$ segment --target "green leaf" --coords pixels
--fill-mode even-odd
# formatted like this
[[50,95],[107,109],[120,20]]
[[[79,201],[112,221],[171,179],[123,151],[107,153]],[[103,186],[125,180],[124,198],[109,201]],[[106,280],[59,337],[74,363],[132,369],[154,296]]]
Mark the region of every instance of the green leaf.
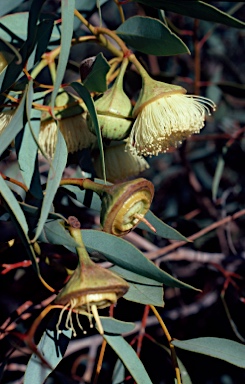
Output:
[[143,285],[131,282],[130,284],[129,282],[130,287],[128,291],[124,296],[126,300],[138,303],[145,305],[151,305],[163,307],[164,306],[163,295],[163,287],[161,286],[155,286]]
[[33,82],[34,81],[30,80],[27,86],[28,91],[27,93],[26,106],[26,110],[28,122],[26,123],[23,134],[21,138],[20,146],[16,146],[16,150],[19,164],[22,176],[26,185],[34,196],[41,199],[43,195],[40,181],[38,165],[37,158],[37,140],[39,132],[40,126],[41,111],[39,111],[32,109],[33,94]]
[[181,341],[175,340],[171,343],[175,346],[182,349],[197,353],[199,353],[223,360],[239,367],[245,368],[245,346],[237,342],[230,340],[221,338],[209,337],[203,337],[199,338]]
[[173,287],[197,289],[178,280],[156,266],[153,262],[149,260],[134,246],[125,240],[106,233],[94,230],[83,230],[82,233],[84,243],[89,252],[95,251],[101,253],[111,262],[119,266],[120,267],[133,272],[142,276],[144,276],[166,285]]
[[36,258],[35,253],[30,243],[30,240],[28,236],[28,225],[24,214],[20,206],[13,193],[9,188],[1,176],[0,177],[0,195],[4,201],[4,205],[10,216],[23,243],[26,249],[27,253],[38,276],[40,276],[39,268],[37,262]]
[[59,186],[62,176],[67,160],[67,148],[66,143],[60,131],[58,130],[57,140],[55,152],[54,157],[52,161],[48,176],[47,186],[46,189],[42,205],[41,212],[36,231],[35,237],[33,240],[35,242],[40,235],[46,220],[49,214],[53,201],[55,195]]
[[127,300],[139,303],[145,305],[151,305],[164,307],[163,294],[163,289],[162,284],[156,284],[156,281],[134,273],[130,271],[124,269],[117,266],[114,266],[109,269],[116,273],[122,277],[128,282],[129,282],[130,286],[128,291],[123,297]]
[[93,100],[89,92],[85,86],[77,82],[73,82],[69,85],[71,85],[83,100],[85,103],[87,107],[95,129],[98,142],[98,146],[100,151],[100,159],[101,161],[104,180],[106,180],[105,172],[104,153],[102,139],[101,135],[101,131],[99,127],[97,116]]
[[23,2],[26,0],[16,0],[13,2],[5,1],[1,3],[0,16],[0,17],[6,14],[7,14],[17,7]]
[[181,241],[184,241],[189,242],[189,240],[173,228],[166,224],[158,218],[150,211],[149,210],[145,216],[145,217],[153,226],[156,230],[156,233],[151,230],[147,225],[142,222],[138,225],[138,227],[154,234],[163,238]]
[[121,336],[114,336],[104,335],[104,337],[107,342],[112,348],[120,358],[134,379],[137,384],[153,384],[149,377],[142,363],[133,349]]
[[195,18],[227,25],[231,27],[238,28],[245,28],[245,23],[233,17],[213,6],[205,2],[196,0],[170,0],[166,1],[160,0],[151,0],[150,5],[148,0],[137,0],[137,2],[156,8],[165,10],[188,16]]
[[[74,198],[79,202],[83,204],[84,204],[85,200],[86,193],[88,193],[88,191],[82,190],[79,187],[71,185],[64,185],[60,188],[64,188],[67,191],[70,196]],[[101,207],[101,200],[99,196],[95,193],[93,193],[92,198],[91,204],[89,208],[93,209],[97,211],[100,211]]]
[[72,37],[73,33],[74,10],[75,8],[75,0],[61,0],[61,15],[62,19],[61,28],[61,43],[60,41],[61,48],[58,63],[56,76],[54,84],[54,88],[52,93],[50,105],[52,109],[55,104],[55,100],[61,85],[65,72],[67,66],[67,62],[69,57]]
[[114,334],[119,334],[128,333],[134,330],[135,326],[135,324],[134,323],[121,321],[110,317],[106,317],[100,316],[100,319],[105,333]]
[[125,377],[125,367],[120,359],[118,359],[115,365],[112,376],[112,384],[116,384],[121,383],[124,381]]
[[126,42],[126,44],[143,53],[161,56],[180,54],[185,53],[189,53],[189,49],[180,38],[173,33],[161,21],[148,17],[136,16],[130,18],[123,23],[116,31],[117,35]]
[[96,58],[92,66],[92,70],[91,71],[84,81],[84,84],[89,91],[92,92],[105,92],[107,89],[106,75],[108,72],[110,68],[110,66],[102,53],[99,53],[96,57]]
[[69,234],[65,229],[63,225],[61,220],[49,220],[51,221],[46,221],[46,222],[41,233],[38,238],[38,240],[42,242],[71,247],[75,247],[78,245],[75,241]]
[[21,130],[23,127],[23,116],[25,104],[26,94],[27,89],[24,93],[19,105],[14,114],[11,120],[8,125],[1,134],[0,147],[0,155],[4,152],[7,147],[9,146],[16,136]]
[[[38,345],[38,350],[44,358],[50,365],[52,369],[44,365],[36,354],[32,354],[30,359],[27,365],[24,377],[24,384],[33,384],[31,383],[39,384],[43,384],[48,376],[55,368],[63,358],[66,348],[70,340],[72,335],[72,331],[70,330],[63,330],[61,334],[59,334],[59,340],[57,340],[57,331],[46,331],[43,335]],[[62,345],[60,345],[60,340],[62,340]]]
[[[29,14],[28,12],[19,12],[21,13],[16,13],[10,14],[5,16],[0,19],[0,37],[4,40],[11,42],[12,38],[12,33],[14,34],[17,40],[21,40],[25,41],[27,38],[27,29]],[[7,31],[8,29],[11,33],[11,35]],[[5,27],[4,29],[2,28]]]

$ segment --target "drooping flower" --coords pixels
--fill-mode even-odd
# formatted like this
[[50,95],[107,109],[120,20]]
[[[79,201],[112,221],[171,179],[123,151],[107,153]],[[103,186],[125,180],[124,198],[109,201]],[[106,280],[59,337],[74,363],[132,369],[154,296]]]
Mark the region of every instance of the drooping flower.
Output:
[[[136,176],[140,173],[149,168],[147,161],[143,157],[129,151],[125,151],[126,143],[121,143],[118,145],[114,145],[104,148],[104,156],[106,173],[106,177],[109,182],[115,183],[127,179],[131,177]],[[94,167],[98,177],[103,179],[103,176],[100,158],[98,155],[94,159]]]
[[0,113],[0,134],[3,133],[3,132],[8,125],[14,114],[15,110],[5,110]]
[[96,142],[96,137],[88,130],[85,118],[81,114],[79,115],[72,116],[56,121],[52,118],[41,122],[41,126],[39,136],[39,143],[41,147],[49,157],[53,157],[56,146],[57,138],[57,132],[59,128],[62,133],[67,145],[68,152],[73,153],[79,150],[89,147]]
[[103,334],[103,330],[98,313],[98,309],[105,308],[113,304],[128,291],[129,285],[125,280],[111,271],[106,269],[94,263],[90,258],[83,243],[80,228],[80,224],[76,218],[71,215],[68,219],[70,226],[69,230],[78,245],[77,248],[76,247],[79,260],[77,267],[70,279],[55,299],[55,304],[62,304],[64,307],[61,312],[57,325],[57,329],[59,332],[59,327],[64,311],[68,309],[68,315],[66,321],[66,327],[71,329],[76,336],[76,334],[72,320],[72,311],[77,314],[76,318],[79,327],[83,329],[78,318],[78,314],[83,314],[91,316],[91,312],[95,319],[100,333]]
[[215,110],[215,105],[213,101],[204,97],[186,94],[186,90],[182,87],[161,82],[154,80],[144,71],[142,75],[143,84],[141,92],[133,111],[133,117],[136,118],[128,139],[128,148],[132,151],[140,155],[150,156],[165,152],[171,147],[177,147],[186,138],[195,133],[199,133],[204,125],[205,117],[206,113],[210,115],[210,110]]

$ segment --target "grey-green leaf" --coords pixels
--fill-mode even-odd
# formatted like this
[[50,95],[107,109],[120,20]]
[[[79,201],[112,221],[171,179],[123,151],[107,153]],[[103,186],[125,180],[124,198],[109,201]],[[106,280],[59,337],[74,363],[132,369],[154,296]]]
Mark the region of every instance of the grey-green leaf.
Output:
[[[44,333],[40,341],[37,346],[39,351],[44,358],[50,365],[54,369],[59,363],[63,358],[64,351],[62,353],[60,348],[56,339],[57,335],[57,331],[53,331],[44,332]],[[31,383],[39,384],[43,384],[48,376],[53,370],[42,363],[37,355],[33,354],[32,355],[27,365],[24,377],[24,384],[33,384]],[[72,331],[70,330],[63,330],[59,337],[59,338],[63,337],[67,338],[66,344],[68,345],[68,343],[72,335]]]
[[135,16],[130,18],[123,23],[116,31],[117,35],[123,40],[131,47],[143,53],[161,56],[189,53],[189,49],[180,38],[170,31],[170,29],[160,21],[156,19],[148,17],[139,16]]
[[65,229],[63,225],[61,220],[51,220],[46,222],[40,235],[38,239],[39,241],[49,243],[71,247],[76,247],[77,245],[75,241],[69,234]]
[[142,222],[138,225],[138,227],[154,234],[163,238],[181,241],[185,241],[188,242],[189,240],[178,232],[178,231],[166,224],[158,218],[150,211],[149,210],[145,216],[145,217],[153,226],[156,230],[156,233],[151,230],[147,225]]
[[153,384],[145,369],[144,366],[131,346],[120,336],[114,336],[104,335],[104,338],[120,358],[134,379],[137,384]]
[[21,130],[23,127],[23,117],[25,102],[27,89],[25,91],[17,109],[16,110],[13,116],[8,125],[1,134],[0,147],[0,156],[4,151],[10,144]]
[[109,269],[111,270],[119,275],[129,282],[130,287],[127,293],[123,297],[127,300],[139,303],[145,305],[164,306],[163,295],[163,289],[162,284],[157,283],[153,280],[124,269],[117,266],[114,266]]
[[173,287],[197,289],[184,283],[173,277],[171,275],[157,267],[154,263],[146,258],[138,249],[128,242],[122,239],[106,233],[94,230],[83,230],[82,232],[84,243],[88,250],[88,251],[93,252],[93,251],[102,253],[109,261],[119,266],[120,267],[133,272],[142,276],[144,276],[166,285]]
[[89,74],[84,81],[84,84],[89,91],[92,92],[105,92],[107,89],[106,75],[108,72],[110,68],[110,66],[102,53],[99,53],[96,57],[96,58],[93,64],[91,72]]
[[49,171],[46,192],[45,190],[45,195],[43,200],[41,212],[34,240],[36,240],[40,235],[46,220],[49,214],[53,201],[55,195],[59,186],[66,163],[67,159],[67,150],[66,143],[60,131],[58,129],[58,133],[56,147],[54,157]]
[[230,340],[221,338],[209,337],[204,337],[182,341],[176,340],[173,341],[172,344],[177,347],[185,350],[206,355],[226,361],[241,368],[245,368],[245,346],[237,342]]
[[156,8],[165,10],[188,16],[195,18],[209,21],[224,24],[236,28],[245,28],[245,23],[233,17],[213,6],[205,2],[196,0],[170,0],[166,1],[160,0],[151,0],[150,5],[148,0],[137,0],[137,2]]
[[122,335],[120,334],[131,332],[135,328],[135,324],[133,323],[121,321],[110,317],[104,317],[100,316],[100,319],[105,333],[115,334]]

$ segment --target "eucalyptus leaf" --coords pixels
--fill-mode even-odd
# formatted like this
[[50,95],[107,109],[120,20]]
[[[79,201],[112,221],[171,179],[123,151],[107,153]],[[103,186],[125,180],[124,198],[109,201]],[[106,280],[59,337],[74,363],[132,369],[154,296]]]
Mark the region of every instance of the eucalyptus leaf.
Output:
[[120,359],[118,359],[115,365],[112,376],[112,384],[116,384],[121,383],[124,381],[126,372],[125,367]]
[[40,235],[46,220],[49,214],[53,201],[55,195],[59,186],[62,176],[67,160],[67,148],[66,143],[60,131],[58,130],[57,140],[55,152],[49,171],[47,185],[42,205],[41,212],[36,231],[35,238],[32,240],[35,241]]
[[138,284],[133,282],[129,283],[130,286],[128,292],[123,296],[126,300],[134,302],[145,305],[152,305],[162,307],[164,306],[163,295],[163,287],[161,286],[157,286],[153,285],[153,286],[141,284]]
[[92,67],[91,71],[83,82],[87,89],[91,92],[105,92],[107,89],[107,85],[106,76],[110,68],[110,66],[102,53],[99,53],[96,57],[96,58],[92,66]]
[[241,368],[245,368],[245,345],[239,343],[231,340],[221,338],[209,337],[201,337],[201,338],[179,341],[180,340],[175,340],[171,343],[178,348],[197,353],[199,353],[226,361]]
[[145,217],[153,226],[156,230],[156,232],[153,232],[145,223],[141,222],[138,226],[138,227],[154,234],[163,238],[181,241],[184,241],[189,242],[189,241],[185,236],[181,235],[178,231],[166,224],[158,218],[150,211],[148,211],[145,216]]
[[45,222],[45,224],[41,233],[39,236],[38,240],[42,242],[71,247],[75,247],[78,245],[75,241],[69,234],[65,229],[63,224],[61,220],[50,220]]
[[6,14],[7,14],[16,8],[22,3],[26,0],[16,0],[13,2],[9,1],[5,1],[1,3],[0,13],[0,17]]
[[49,364],[52,368],[52,369],[44,365],[36,354],[32,354],[30,359],[27,365],[24,377],[24,384],[43,384],[49,375],[55,368],[63,358],[66,348],[70,340],[72,335],[72,331],[70,330],[63,330],[61,334],[59,334],[59,339],[57,339],[57,332],[49,330],[50,331],[45,331],[42,337],[37,346],[38,350],[44,358]]
[[0,156],[4,151],[8,146],[9,146],[16,136],[21,130],[23,127],[23,118],[25,103],[27,91],[27,89],[26,89],[18,106],[13,116],[8,125],[1,133],[0,148]]
[[128,333],[134,330],[135,326],[135,324],[134,323],[126,322],[115,319],[111,317],[106,317],[100,316],[100,318],[103,328],[104,332],[107,333],[111,334],[120,335],[124,333]]
[[138,274],[149,278],[166,285],[173,287],[197,289],[178,280],[159,268],[152,262],[145,257],[137,248],[125,240],[106,233],[94,230],[83,230],[82,233],[83,240],[86,247],[90,252],[97,252],[101,253],[111,262],[120,267]]
[[164,307],[163,294],[163,289],[162,284],[156,283],[156,281],[143,276],[137,274],[117,266],[114,266],[109,269],[111,270],[119,275],[125,279],[129,284],[129,289],[127,293],[123,297],[127,300],[139,303],[145,305],[151,305]]
[[137,2],[156,8],[178,13],[187,16],[208,21],[224,24],[231,27],[238,28],[245,28],[245,23],[233,17],[213,6],[205,2],[196,0],[170,0],[166,1],[160,0],[151,0],[150,5],[148,0],[137,0]]
[[104,337],[107,342],[117,354],[128,370],[134,379],[137,384],[153,384],[149,377],[143,365],[133,348],[120,336],[114,336],[104,335]]
[[[86,193],[90,192],[91,191],[81,190],[79,187],[71,185],[64,185],[60,188],[63,188],[73,197],[80,203],[85,205],[86,199]],[[101,205],[101,200],[99,196],[95,193],[93,193],[90,207],[88,207],[97,211],[100,211]]]
[[149,279],[148,278],[126,270],[117,266],[114,266],[109,269],[116,273],[126,280],[129,284],[129,289],[127,293],[123,297],[127,300],[146,305],[150,304],[162,307],[164,306],[163,295],[163,289],[162,284],[157,284],[155,280]]
[[73,82],[69,85],[71,85],[83,100],[85,103],[87,107],[91,117],[95,130],[98,142],[98,146],[100,151],[100,157],[102,168],[104,180],[106,180],[105,171],[104,152],[101,133],[99,126],[96,112],[93,100],[89,92],[85,86],[77,82]]
[[162,56],[180,54],[185,53],[189,53],[189,49],[180,38],[173,33],[159,20],[148,17],[139,16],[135,16],[130,18],[123,23],[116,31],[117,35],[123,40],[130,46],[139,51],[148,54]]
[[39,111],[32,109],[32,104],[34,92],[33,91],[33,80],[30,80],[27,86],[26,110],[28,122],[26,123],[19,148],[17,148],[17,154],[21,172],[23,178],[26,185],[32,194],[42,200],[42,190],[40,182],[38,166],[37,161],[37,151],[38,147],[36,142],[38,137],[40,126],[41,111]]
[[29,257],[32,262],[33,267],[39,276],[40,276],[39,268],[37,263],[36,256],[31,244],[30,245],[30,240],[28,236],[28,232],[29,228],[24,214],[21,208],[12,191],[8,187],[0,174],[0,195],[4,201],[4,205],[9,214],[24,245],[26,249],[27,253]]
[[61,28],[61,40],[60,44],[61,48],[60,52],[59,57],[54,87],[51,98],[50,106],[53,108],[55,104],[55,100],[63,80],[70,52],[71,41],[73,33],[74,10],[75,8],[75,0],[61,0],[61,15],[62,19]]

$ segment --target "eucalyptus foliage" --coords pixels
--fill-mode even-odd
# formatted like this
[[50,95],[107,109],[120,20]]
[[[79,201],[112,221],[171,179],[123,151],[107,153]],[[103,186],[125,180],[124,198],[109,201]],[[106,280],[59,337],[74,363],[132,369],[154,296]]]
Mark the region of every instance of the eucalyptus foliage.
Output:
[[[78,245],[67,229],[70,203],[75,206],[81,225],[84,244],[92,259],[98,262],[106,262],[108,268],[129,283],[129,290],[119,302],[125,299],[125,306],[136,303],[161,309],[164,305],[164,286],[200,292],[198,288],[176,278],[147,258],[142,251],[130,242],[130,238],[119,237],[106,232],[89,219],[103,211],[100,194],[75,183],[62,183],[69,175],[69,170],[73,169],[72,178],[94,180],[102,186],[111,185],[106,179],[104,152],[108,144],[103,138],[94,101],[110,88],[118,73],[124,52],[117,45],[118,39],[140,59],[153,55],[160,57],[190,54],[190,48],[167,18],[169,12],[209,22],[211,28],[220,23],[230,28],[245,29],[245,23],[209,4],[198,0],[188,1],[139,0],[122,6],[120,1],[70,0],[61,0],[58,8],[52,13],[51,0],[13,1],[1,1],[0,10],[0,88],[0,154],[1,158],[0,195],[0,245],[4,253],[13,242],[21,244],[22,260],[30,260],[39,286],[44,292],[42,300],[52,294],[56,295],[76,268],[77,261],[76,250]],[[42,384],[52,372],[58,372],[58,365],[63,359],[72,336],[72,329],[59,318],[61,307],[52,309],[45,320],[40,320],[35,329],[40,331],[30,337],[29,329],[39,315],[35,311],[27,328],[17,329],[15,337],[25,343],[31,352],[24,377],[24,384]],[[103,337],[118,357],[111,383],[120,384],[130,375],[137,384],[149,384],[153,382],[142,361],[125,335],[133,332],[135,324],[115,319],[106,312],[108,316],[100,316],[104,332]],[[181,349],[212,356],[244,369],[245,346],[235,341],[211,337],[204,337],[191,340],[177,341],[168,340],[178,384],[192,383],[176,353]],[[40,141],[43,122],[51,120],[55,127],[56,119],[68,119],[79,114],[88,113],[95,129],[94,142],[87,148],[78,148],[77,154],[69,154],[69,148],[64,132],[58,127],[52,157]],[[148,222],[140,222],[136,231],[153,243],[155,237],[185,243],[190,240],[149,211],[144,217]],[[113,11],[120,23],[114,32],[103,29],[105,13],[103,9],[106,5],[115,7]],[[213,200],[217,198],[219,187],[225,164],[226,146],[217,167],[213,183]],[[244,98],[244,87],[231,84],[219,84],[221,90],[228,89],[230,93],[241,92]],[[99,159],[102,169],[102,179],[98,180],[92,162],[95,151]],[[10,152],[16,155],[16,167],[9,172],[4,169]],[[64,90],[71,96],[73,102],[64,103],[60,108],[56,101]],[[12,355],[7,353],[1,366],[4,383],[15,383],[3,373],[5,365],[7,373],[8,357]],[[154,16],[136,15],[139,4],[149,7]],[[127,93],[135,103],[136,94],[132,81],[127,83]],[[81,63],[75,60],[74,53],[79,52],[79,47],[89,61]],[[14,317],[2,329],[3,337],[11,335],[8,326],[14,321]],[[127,16],[127,7],[132,5],[133,15],[123,20],[123,9]],[[54,259],[61,248],[70,257]],[[94,316],[90,313],[79,313],[79,318],[89,318],[90,324]],[[10,110],[15,112],[5,125],[5,113]],[[66,202],[67,210],[60,209],[62,200]],[[93,14],[97,15],[97,25],[93,25]],[[45,248],[50,249],[51,254],[45,255]],[[127,76],[136,74],[134,68]],[[21,324],[21,318],[16,322]],[[43,173],[42,166],[46,167]]]

